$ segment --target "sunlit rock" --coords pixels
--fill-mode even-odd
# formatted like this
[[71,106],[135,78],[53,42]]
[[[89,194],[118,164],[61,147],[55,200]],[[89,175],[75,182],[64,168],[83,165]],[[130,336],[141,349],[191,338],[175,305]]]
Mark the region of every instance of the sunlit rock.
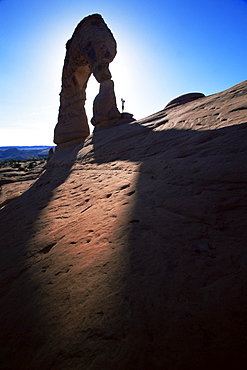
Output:
[[201,98],[206,96],[202,93],[188,93],[183,95],[182,95],[170,101],[165,107],[166,108],[170,108],[184,104],[200,98]]

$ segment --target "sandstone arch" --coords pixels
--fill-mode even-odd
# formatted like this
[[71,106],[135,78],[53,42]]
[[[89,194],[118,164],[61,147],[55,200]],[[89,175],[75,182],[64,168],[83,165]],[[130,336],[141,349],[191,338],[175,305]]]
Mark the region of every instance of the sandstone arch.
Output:
[[116,42],[111,31],[107,26],[100,14],[94,14],[85,18],[79,23],[74,32],[71,39],[66,44],[66,53],[62,75],[62,86],[60,96],[60,103],[58,121],[54,133],[54,141],[58,146],[58,148],[70,146],[78,144],[84,140],[89,134],[89,129],[87,117],[85,111],[86,89],[88,80],[92,72],[99,83],[111,79],[111,74],[109,70],[109,64],[114,58],[116,54]]

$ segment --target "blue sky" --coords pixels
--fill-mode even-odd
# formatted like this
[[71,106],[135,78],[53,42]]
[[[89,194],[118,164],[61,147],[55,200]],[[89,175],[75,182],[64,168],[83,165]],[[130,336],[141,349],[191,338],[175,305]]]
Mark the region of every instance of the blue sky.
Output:
[[[120,109],[122,96],[125,100],[125,110],[131,113],[138,119],[143,118],[162,109],[172,99],[187,92],[202,92],[207,95],[217,93],[245,80],[247,68],[247,0],[144,0],[127,0],[123,1],[107,0],[0,0],[0,146],[11,145],[53,145],[53,129],[57,121],[62,70],[65,53],[65,43],[69,39],[80,20],[89,14],[100,13],[116,38],[118,49],[117,55],[110,67],[115,85],[117,101]],[[93,100],[99,89],[98,83],[91,77],[88,84],[86,109],[89,120],[92,116],[92,108]]]

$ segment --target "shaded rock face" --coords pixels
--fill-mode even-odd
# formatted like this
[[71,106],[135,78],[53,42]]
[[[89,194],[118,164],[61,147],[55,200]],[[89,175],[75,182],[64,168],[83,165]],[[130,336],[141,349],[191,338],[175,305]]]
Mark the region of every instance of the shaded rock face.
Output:
[[62,88],[60,96],[60,104],[58,122],[55,128],[54,137],[54,141],[60,148],[75,145],[83,141],[89,134],[88,122],[84,107],[86,98],[86,86],[89,78],[92,72],[99,83],[111,78],[111,74],[109,70],[109,64],[114,58],[116,54],[116,42],[111,32],[100,15],[94,14],[83,19],[76,28],[72,37],[67,43],[66,48],[67,48],[62,76]]
[[247,298],[246,294],[247,276],[247,189],[247,149],[246,145],[247,123],[247,81],[223,92],[191,101],[174,108],[167,108],[134,123],[97,131],[75,148],[60,149],[51,157],[46,170],[29,190],[0,210],[1,231],[0,236],[0,362],[3,369],[45,369],[196,370],[223,370],[242,369],[247,360]]
[[107,79],[100,83],[100,90],[94,101],[93,108],[93,117],[91,123],[95,126],[100,123],[102,124],[106,123],[106,125],[111,125],[107,121],[112,121],[114,125],[121,116],[121,115],[116,105],[116,99],[114,89],[114,84],[112,80]]

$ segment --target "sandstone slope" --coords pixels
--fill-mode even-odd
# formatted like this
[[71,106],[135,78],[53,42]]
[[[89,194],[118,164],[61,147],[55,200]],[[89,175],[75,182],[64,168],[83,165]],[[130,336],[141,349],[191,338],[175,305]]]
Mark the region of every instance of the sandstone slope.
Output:
[[28,190],[0,211],[1,281],[1,366],[5,369],[180,369],[240,369],[247,360],[246,348],[247,344],[247,228],[246,221],[247,149],[246,145],[247,123],[247,81],[222,92],[177,106],[169,107],[145,119],[96,132],[78,147],[58,150],[50,161],[46,170]]

